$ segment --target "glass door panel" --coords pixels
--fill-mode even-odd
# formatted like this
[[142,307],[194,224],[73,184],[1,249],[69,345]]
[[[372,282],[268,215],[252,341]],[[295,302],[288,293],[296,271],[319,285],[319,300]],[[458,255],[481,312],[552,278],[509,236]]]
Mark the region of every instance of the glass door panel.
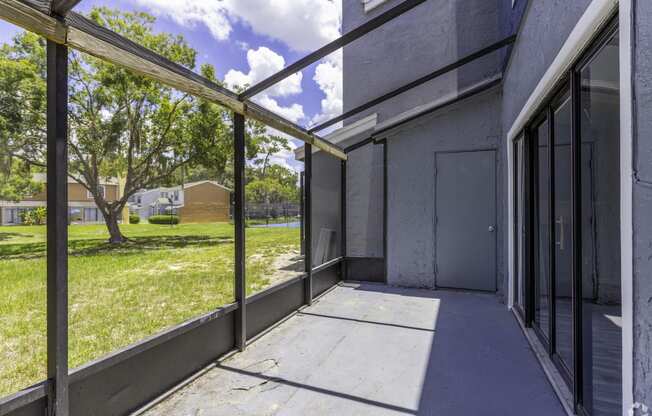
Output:
[[547,120],[539,125],[535,130],[536,138],[536,158],[537,176],[536,183],[537,187],[536,202],[535,250],[536,254],[535,282],[534,319],[535,323],[546,339],[548,339],[550,320],[549,295],[549,279],[550,275],[549,248],[550,241],[549,228],[549,180],[550,176],[549,167],[549,124]]
[[553,111],[554,143],[554,243],[553,251],[554,255],[555,307],[555,351],[562,361],[568,373],[572,378],[573,360],[573,328],[572,295],[573,290],[572,279],[572,187],[571,128],[571,105],[570,98],[567,93],[560,101],[560,105]]
[[517,193],[516,214],[516,244],[517,272],[516,302],[522,310],[520,311],[525,311],[525,231],[526,231],[524,210],[525,204],[525,197],[524,145],[524,141],[521,137],[516,143],[516,155],[517,161],[515,170],[516,172],[516,189]]
[[[618,35],[614,34],[580,71],[580,88],[582,163],[582,215],[583,220],[582,245],[582,306],[583,406],[588,413],[595,416],[620,414],[622,393],[621,370],[622,347],[621,342],[622,320],[620,261],[620,200],[619,93],[619,48]],[[590,226],[584,226],[586,218],[590,219]]]

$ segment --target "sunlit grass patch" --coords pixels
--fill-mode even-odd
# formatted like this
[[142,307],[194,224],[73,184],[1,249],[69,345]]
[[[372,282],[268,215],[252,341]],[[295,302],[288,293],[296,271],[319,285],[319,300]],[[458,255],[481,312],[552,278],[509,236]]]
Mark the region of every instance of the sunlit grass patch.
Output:
[[[129,238],[128,242],[118,246],[107,244],[108,233],[103,225],[69,226],[69,360],[72,369],[170,327],[234,301],[234,261],[233,226],[228,224],[185,224],[174,226],[140,224],[122,226],[123,233]],[[20,227],[0,227],[0,322],[0,397],[46,378],[46,288],[45,227]],[[288,252],[298,253],[300,241],[298,228],[248,228],[246,244],[247,258],[247,291],[251,294],[274,282],[274,259]]]

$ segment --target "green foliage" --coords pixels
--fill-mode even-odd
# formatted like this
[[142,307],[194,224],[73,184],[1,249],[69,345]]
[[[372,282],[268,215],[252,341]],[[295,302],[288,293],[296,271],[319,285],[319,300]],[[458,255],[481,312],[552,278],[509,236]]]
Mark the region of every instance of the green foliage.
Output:
[[139,224],[140,222],[140,216],[136,214],[132,213],[130,214],[129,215],[129,223],[132,224]]
[[179,224],[180,220],[178,216],[174,215],[153,215],[148,218],[148,222],[151,224],[174,225]]
[[32,33],[27,32],[15,37],[12,45],[0,45],[0,200],[10,200],[17,201],[41,191],[42,186],[32,181],[32,171],[35,165],[43,166],[45,158],[46,92],[45,77],[46,73],[44,39]]
[[[231,112],[209,101],[180,92],[151,79],[86,54],[71,50],[69,70],[69,113],[71,133],[69,143],[69,175],[88,189],[107,222],[112,242],[124,241],[116,222],[129,197],[141,189],[175,185],[192,180],[215,180],[227,186],[233,186],[233,148]],[[45,165],[46,54],[44,39],[29,33],[20,33],[11,43],[0,47],[0,174],[0,199],[17,199],[32,192],[33,184],[15,177],[13,168],[17,160],[24,162],[23,170]],[[155,18],[149,14],[124,12],[101,7],[91,9],[88,17],[97,23],[175,62],[197,72],[197,53],[182,36],[154,32]],[[271,135],[263,124],[248,119],[246,141],[248,159],[266,155],[257,165],[265,171],[270,155],[288,147],[287,139]],[[108,201],[99,190],[102,179],[115,176],[124,182],[124,192],[118,200]],[[205,77],[219,84],[214,67],[203,64],[198,71]]]
[[21,212],[21,219],[23,224],[28,226],[35,225],[43,225],[46,223],[47,213],[47,209],[44,207],[40,207],[36,208]]
[[298,173],[285,167],[278,165],[270,165],[265,169],[254,167],[248,169],[247,176],[249,180],[246,186],[246,197],[248,202],[255,203],[299,203],[300,194],[300,190],[298,185],[299,179]]

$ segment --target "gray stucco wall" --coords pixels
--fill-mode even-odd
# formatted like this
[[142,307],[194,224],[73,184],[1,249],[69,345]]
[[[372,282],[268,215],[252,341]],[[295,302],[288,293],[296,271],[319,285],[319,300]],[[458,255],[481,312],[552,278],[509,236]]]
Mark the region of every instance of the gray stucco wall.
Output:
[[[421,287],[435,287],[435,246],[434,242],[435,212],[435,171],[435,151],[462,151],[499,148],[501,135],[500,118],[500,93],[497,89],[469,99],[413,123],[388,137],[388,283]],[[499,294],[503,294],[505,281],[504,222],[506,218],[499,205],[497,220],[497,261]],[[497,177],[502,177],[505,173],[503,156],[497,156]],[[497,186],[497,202],[505,199],[504,187]]]
[[347,256],[356,257],[383,257],[383,145],[368,144],[348,154],[347,171]]
[[558,53],[573,28],[592,0],[575,0],[571,1],[563,0],[531,0],[528,5],[518,38],[513,48],[512,55],[504,75],[502,104],[504,133],[506,134],[539,81]]
[[[431,0],[344,48],[344,109],[348,110],[416,79],[505,37],[511,23],[511,0]],[[426,175],[415,179],[423,182],[423,186],[411,185],[413,193],[399,184],[411,183],[423,157],[434,159],[434,150],[456,146],[461,149],[488,145],[487,137],[492,136],[490,147],[499,146],[500,101],[495,93],[492,105],[458,107],[467,119],[465,129],[445,121],[405,128],[388,146],[389,156],[396,147],[398,157],[390,160],[391,169],[388,173],[390,184],[388,198],[398,204],[388,206],[388,215],[396,221],[409,221],[409,227],[395,230],[388,236],[390,265],[388,271],[390,284],[430,287],[434,286],[433,237],[434,207],[434,187],[426,185],[434,179],[433,162],[420,167],[430,169]],[[382,146],[368,145],[352,154],[347,173],[347,193],[349,197],[347,208],[347,254],[351,256],[378,257],[383,255],[383,229]],[[392,99],[349,120],[345,125],[372,113],[377,113],[379,122],[423,104],[429,103],[444,95],[470,86],[495,75],[503,69],[504,53],[495,53]],[[365,15],[361,0],[343,1],[343,31],[349,31],[399,3],[402,0],[393,0]],[[500,247],[498,264],[504,265],[504,252]],[[388,231],[395,227],[390,221]]]
[[[311,183],[312,189],[312,252],[314,260],[317,250],[321,230],[334,230],[329,251],[329,259],[341,256],[341,160],[322,152],[313,153],[312,164],[312,179]],[[317,266],[323,262],[313,262]]]
[[[430,0],[344,48],[344,109],[348,110],[412,81],[502,38],[501,7],[507,0]],[[495,53],[384,103],[377,107],[347,121],[348,123],[374,112],[378,113],[380,121],[419,105],[431,102],[441,95],[476,83],[498,73],[502,67],[502,59],[500,53]],[[368,14],[364,13],[362,2],[358,0],[347,0],[343,2],[343,28],[345,32],[357,27],[365,21],[398,4],[402,0],[392,0]]]
[[635,112],[634,125],[634,157],[633,166],[635,175],[633,190],[633,211],[634,239],[633,243],[634,271],[633,279],[634,301],[634,400],[652,407],[652,116],[652,42],[652,2],[645,0],[636,0],[635,5],[635,29],[633,42],[636,46],[633,51],[634,91],[635,96],[634,107]]

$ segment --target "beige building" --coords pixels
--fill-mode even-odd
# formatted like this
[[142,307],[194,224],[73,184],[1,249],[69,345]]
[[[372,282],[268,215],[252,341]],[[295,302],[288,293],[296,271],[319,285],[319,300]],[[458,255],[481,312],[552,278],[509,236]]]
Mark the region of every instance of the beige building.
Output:
[[[82,224],[103,223],[104,219],[96,204],[90,192],[82,185],[71,178],[68,178],[69,223],[74,224]],[[46,174],[39,173],[34,175],[34,180],[44,184],[42,191],[37,194],[19,201],[6,201],[0,200],[0,225],[17,225],[22,224],[22,217],[25,212],[41,207],[46,207]],[[120,192],[119,181],[115,178],[107,178],[101,180],[100,189],[104,194],[107,201],[114,201],[119,198]]]
[[131,197],[129,207],[130,212],[136,214],[144,221],[153,215],[178,215],[181,223],[188,223],[227,222],[230,218],[231,190],[214,181],[205,180],[186,184],[174,187],[164,187],[140,191]]

